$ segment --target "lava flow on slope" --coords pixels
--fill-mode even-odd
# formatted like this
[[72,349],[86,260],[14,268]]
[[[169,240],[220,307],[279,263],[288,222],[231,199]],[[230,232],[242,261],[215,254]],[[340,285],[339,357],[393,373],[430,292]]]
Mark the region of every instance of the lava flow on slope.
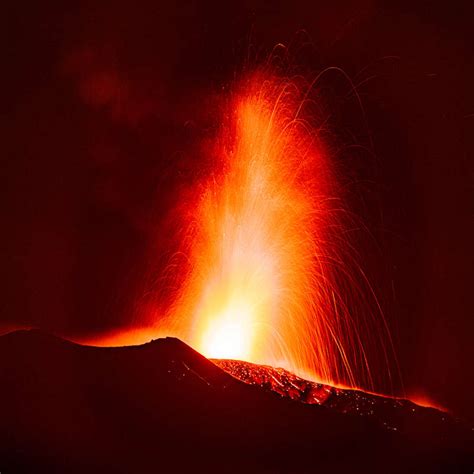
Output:
[[467,428],[464,422],[447,413],[434,408],[421,406],[408,399],[387,396],[366,392],[361,390],[337,387],[304,379],[293,374],[285,369],[262,365],[236,360],[212,359],[215,364],[238,379],[248,384],[257,386],[267,391],[276,393],[282,397],[306,404],[323,406],[340,413],[356,415],[374,420],[382,429],[402,433],[410,436],[422,433],[426,437],[440,440],[445,437],[447,432],[455,433],[459,428]]

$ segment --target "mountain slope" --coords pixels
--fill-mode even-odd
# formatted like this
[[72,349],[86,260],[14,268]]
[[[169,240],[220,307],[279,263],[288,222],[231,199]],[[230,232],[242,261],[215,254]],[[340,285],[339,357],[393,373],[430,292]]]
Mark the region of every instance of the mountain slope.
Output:
[[317,405],[306,405],[239,381],[177,339],[165,338],[140,346],[116,348],[102,348],[82,346],[36,331],[19,331],[0,337],[0,469],[1,473],[30,472],[115,472],[120,473],[179,472],[315,472],[329,468],[333,472],[396,472],[408,467],[423,472],[446,472],[469,467],[472,453],[466,433],[454,436],[448,432],[444,443],[435,445],[422,437],[415,438],[384,429],[373,419]]

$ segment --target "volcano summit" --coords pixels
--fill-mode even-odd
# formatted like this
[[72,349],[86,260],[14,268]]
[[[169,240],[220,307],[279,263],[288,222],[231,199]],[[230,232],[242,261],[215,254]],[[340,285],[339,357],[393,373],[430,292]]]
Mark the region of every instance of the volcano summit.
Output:
[[5,473],[80,472],[146,473],[151,472],[322,472],[471,472],[473,462],[473,431],[466,423],[438,410],[418,406],[409,401],[380,397],[356,391],[340,389],[303,380],[283,370],[236,361],[210,361],[176,338],[164,338],[139,346],[108,348],[83,346],[33,330],[15,332],[0,337],[0,471]]

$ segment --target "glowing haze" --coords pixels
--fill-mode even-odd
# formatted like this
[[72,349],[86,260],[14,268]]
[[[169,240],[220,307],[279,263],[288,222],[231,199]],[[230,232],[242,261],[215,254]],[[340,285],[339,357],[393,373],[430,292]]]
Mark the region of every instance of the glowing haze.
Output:
[[338,194],[336,179],[314,124],[317,117],[307,115],[309,89],[293,81],[259,73],[242,82],[227,103],[228,110],[223,114],[220,133],[212,149],[215,165],[213,174],[196,189],[196,199],[183,219],[191,219],[182,250],[189,263],[183,271],[179,293],[168,318],[169,331],[184,339],[208,357],[241,359],[253,362],[283,366],[295,372],[330,382],[354,386],[374,387],[367,353],[386,362],[387,357],[383,321],[367,312],[364,275],[357,265],[354,276],[354,252],[347,242],[344,220],[347,215]]

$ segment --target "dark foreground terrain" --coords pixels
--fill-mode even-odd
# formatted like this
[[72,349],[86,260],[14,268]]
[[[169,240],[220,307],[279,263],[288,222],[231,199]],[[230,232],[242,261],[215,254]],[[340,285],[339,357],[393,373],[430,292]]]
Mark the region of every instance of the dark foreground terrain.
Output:
[[177,339],[168,338],[133,347],[101,348],[82,346],[35,331],[20,331],[0,337],[0,473],[166,473],[171,472],[218,473],[301,473],[408,472],[471,473],[474,468],[473,432],[470,425],[436,410],[419,407],[410,402],[383,398],[354,391],[338,390],[299,379],[284,371],[231,361],[217,361],[219,367]]

